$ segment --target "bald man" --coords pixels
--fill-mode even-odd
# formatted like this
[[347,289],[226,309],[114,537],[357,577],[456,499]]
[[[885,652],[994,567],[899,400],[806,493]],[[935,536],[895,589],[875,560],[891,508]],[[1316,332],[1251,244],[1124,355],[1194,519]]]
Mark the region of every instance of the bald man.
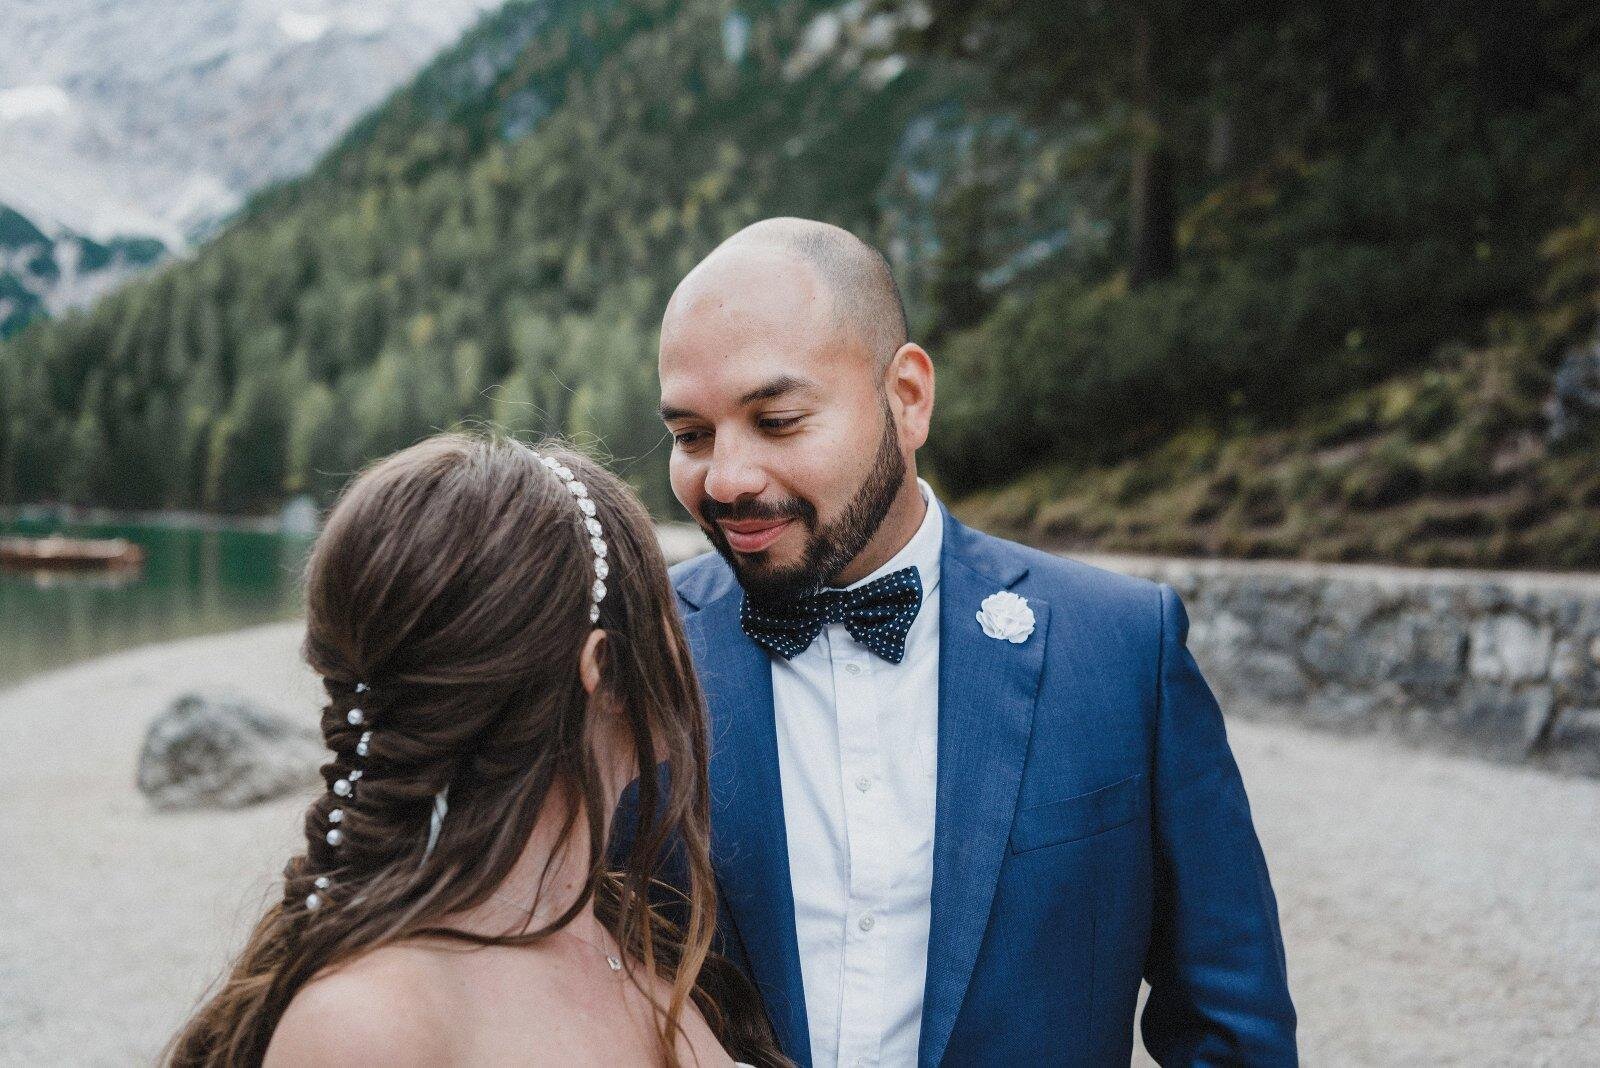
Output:
[[723,896],[724,945],[757,983],[782,1048],[800,1065],[1128,1064],[1141,976],[1152,988],[1141,1022],[1146,1048],[1163,1064],[1295,1064],[1295,1024],[1274,897],[1218,707],[1185,647],[1186,613],[1174,591],[986,536],[955,522],[916,471],[936,397],[930,356],[908,338],[902,301],[884,258],[845,230],[805,220],[773,219],[748,227],[717,248],[680,283],[663,317],[660,346],[661,415],[672,436],[671,486],[718,550],[674,568],[673,583],[712,716],[713,855]]

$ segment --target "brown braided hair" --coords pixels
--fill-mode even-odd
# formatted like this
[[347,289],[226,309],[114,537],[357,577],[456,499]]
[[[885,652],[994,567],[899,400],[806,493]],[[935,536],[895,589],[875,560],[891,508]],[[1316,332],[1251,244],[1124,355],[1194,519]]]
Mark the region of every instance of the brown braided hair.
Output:
[[[651,519],[624,482],[561,442],[539,444],[586,485],[610,543],[608,589],[597,626],[605,631],[600,685],[592,696],[583,688],[578,663],[590,626],[593,549],[573,497],[527,446],[510,438],[452,433],[435,436],[374,464],[347,486],[315,544],[307,567],[305,659],[326,680],[322,732],[333,757],[321,770],[329,786],[362,769],[350,797],[322,794],[305,812],[306,851],[287,862],[281,901],[268,908],[226,978],[167,1047],[166,1062],[174,1066],[259,1064],[291,998],[317,974],[363,953],[414,936],[441,936],[478,944],[529,945],[563,927],[593,899],[596,914],[644,971],[670,984],[670,1002],[656,1011],[662,1061],[674,1066],[683,1010],[690,998],[734,1057],[760,1065],[785,1064],[750,982],[711,950],[716,909],[710,860],[707,720]],[[440,920],[485,902],[511,871],[543,810],[576,797],[566,813],[561,849],[580,819],[589,829],[589,884],[568,910],[542,929],[493,937],[444,927]],[[603,855],[607,811],[592,739],[602,701],[610,715],[621,709],[639,768],[653,768],[663,754],[667,775],[640,777],[637,836],[621,871],[607,871]],[[649,900],[668,843],[686,860],[689,892],[671,924]],[[449,785],[449,810],[435,849],[424,856],[434,795]],[[337,846],[327,840],[334,808],[341,809]],[[364,757],[354,753],[366,730],[371,732]]]

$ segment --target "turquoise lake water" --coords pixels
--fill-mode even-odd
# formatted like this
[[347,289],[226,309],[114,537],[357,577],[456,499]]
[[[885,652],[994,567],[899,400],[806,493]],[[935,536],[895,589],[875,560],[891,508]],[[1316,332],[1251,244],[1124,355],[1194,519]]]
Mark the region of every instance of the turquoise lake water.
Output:
[[0,688],[26,677],[87,658],[151,642],[217,632],[297,616],[301,609],[300,576],[312,537],[254,531],[157,525],[71,524],[42,520],[0,520],[0,534],[38,536],[54,533],[85,537],[122,537],[141,545],[147,554],[143,570],[122,576],[67,575],[35,576],[0,571]]

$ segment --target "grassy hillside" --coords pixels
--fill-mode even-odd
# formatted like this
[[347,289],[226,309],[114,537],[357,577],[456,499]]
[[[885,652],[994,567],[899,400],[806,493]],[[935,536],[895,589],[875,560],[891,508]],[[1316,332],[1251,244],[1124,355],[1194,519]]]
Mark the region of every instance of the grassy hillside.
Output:
[[1395,562],[1424,566],[1600,568],[1600,334],[1594,333],[1600,282],[1600,213],[1550,234],[1541,251],[1545,268],[1536,312],[1498,315],[1487,325],[1484,345],[1445,345],[1423,368],[1395,375],[1303,412],[1288,426],[1265,429],[1242,420],[1226,427],[1190,426],[1125,460],[1103,463],[1047,465],[1011,482],[972,493],[956,509],[967,520],[1057,547],[1178,555]]

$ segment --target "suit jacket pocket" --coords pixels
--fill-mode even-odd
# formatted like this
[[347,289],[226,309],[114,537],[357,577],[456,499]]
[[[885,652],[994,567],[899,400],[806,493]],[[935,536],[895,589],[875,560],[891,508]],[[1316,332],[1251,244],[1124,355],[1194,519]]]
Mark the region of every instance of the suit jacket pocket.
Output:
[[1108,831],[1131,821],[1138,815],[1142,775],[1136,774],[1105,787],[1058,801],[1031,807],[1020,811],[1015,818],[1010,840],[1011,852],[1018,853],[1075,840]]

